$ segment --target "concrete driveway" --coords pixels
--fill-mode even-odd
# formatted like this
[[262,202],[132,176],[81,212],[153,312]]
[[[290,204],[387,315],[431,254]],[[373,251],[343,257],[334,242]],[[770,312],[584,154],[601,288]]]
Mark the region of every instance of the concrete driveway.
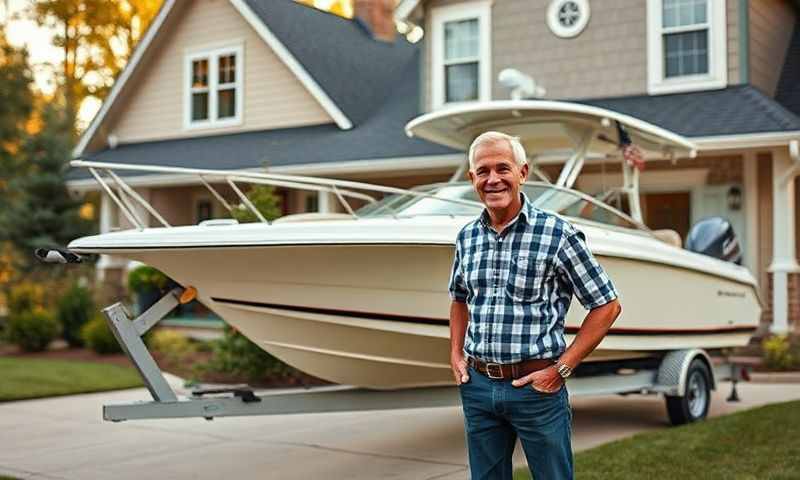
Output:
[[[209,422],[200,419],[156,420],[116,423],[101,421],[101,404],[148,399],[148,393],[144,389],[0,404],[0,473],[26,479],[113,479],[117,480],[255,478],[301,479],[462,479],[466,477],[466,460],[460,408],[440,408],[351,413],[312,414],[243,418],[222,418]],[[577,451],[643,431],[668,428],[663,398],[656,396],[604,396],[572,399],[574,418],[574,446]],[[732,404],[724,401],[730,390],[729,383],[722,383],[715,393],[711,417],[768,403],[800,399],[800,384],[741,384],[739,390],[743,402]],[[524,458],[517,449],[517,461],[524,465]]]

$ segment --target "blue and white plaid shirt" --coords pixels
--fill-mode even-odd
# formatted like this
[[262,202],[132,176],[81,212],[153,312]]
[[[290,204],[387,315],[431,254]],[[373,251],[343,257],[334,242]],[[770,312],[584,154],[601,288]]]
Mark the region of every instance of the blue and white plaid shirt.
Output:
[[499,235],[493,230],[486,210],[474,221],[466,225],[458,235],[449,288],[451,299],[468,305],[469,319],[464,348],[465,353],[486,362],[511,363],[538,358],[558,358],[566,348],[563,323],[574,293],[587,311],[617,299],[617,290],[587,247],[584,234],[563,219],[534,207],[523,193],[523,205],[519,214]]

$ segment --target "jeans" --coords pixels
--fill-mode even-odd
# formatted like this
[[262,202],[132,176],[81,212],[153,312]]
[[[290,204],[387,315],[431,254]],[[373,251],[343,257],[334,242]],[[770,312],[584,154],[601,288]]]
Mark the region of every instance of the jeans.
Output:
[[512,480],[512,457],[517,437],[519,437],[532,475],[535,480],[552,480],[573,479],[573,460],[571,446],[571,428],[572,414],[566,385],[554,393],[544,393],[533,390],[530,385],[513,387],[510,380],[493,380],[469,367],[470,380],[459,387],[465,418],[465,425],[471,480]]

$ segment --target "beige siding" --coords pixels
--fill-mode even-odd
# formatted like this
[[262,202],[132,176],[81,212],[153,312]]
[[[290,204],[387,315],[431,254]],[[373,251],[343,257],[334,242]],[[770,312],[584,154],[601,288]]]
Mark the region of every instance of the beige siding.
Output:
[[796,16],[793,8],[788,0],[760,0],[749,2],[749,39],[750,61],[750,82],[769,95],[774,95],[796,20]]
[[[182,11],[182,17],[158,44],[160,48],[159,54],[149,62],[143,75],[139,75],[133,91],[127,95],[117,119],[109,130],[117,135],[121,142],[127,142],[265,129],[290,127],[332,122],[331,118],[229,2],[225,0],[195,0]],[[186,52],[209,46],[226,46],[239,43],[244,44],[244,108],[242,124],[234,127],[201,129],[186,131],[183,126],[184,70],[184,57]]]
[[[592,3],[592,15],[589,24],[582,34],[572,39],[558,38],[550,32],[545,19],[549,0],[496,0],[492,8],[492,96],[496,99],[508,98],[509,92],[496,82],[497,75],[502,69],[513,67],[531,76],[547,88],[547,98],[588,98],[642,94],[647,92],[647,6],[645,0],[606,0]],[[739,83],[738,12],[738,0],[727,0],[727,13],[728,83]],[[431,39],[426,37],[426,104],[430,109],[431,87],[430,67],[431,63]],[[434,7],[461,3],[465,0],[431,0],[426,3],[426,31],[431,32],[430,12]]]

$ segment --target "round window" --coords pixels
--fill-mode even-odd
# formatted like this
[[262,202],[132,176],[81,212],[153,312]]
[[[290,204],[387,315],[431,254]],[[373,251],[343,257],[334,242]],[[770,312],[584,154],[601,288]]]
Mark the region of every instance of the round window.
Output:
[[580,34],[588,24],[590,16],[590,9],[588,0],[552,0],[548,8],[547,15],[547,22],[550,29],[555,35],[564,38],[571,38]]

